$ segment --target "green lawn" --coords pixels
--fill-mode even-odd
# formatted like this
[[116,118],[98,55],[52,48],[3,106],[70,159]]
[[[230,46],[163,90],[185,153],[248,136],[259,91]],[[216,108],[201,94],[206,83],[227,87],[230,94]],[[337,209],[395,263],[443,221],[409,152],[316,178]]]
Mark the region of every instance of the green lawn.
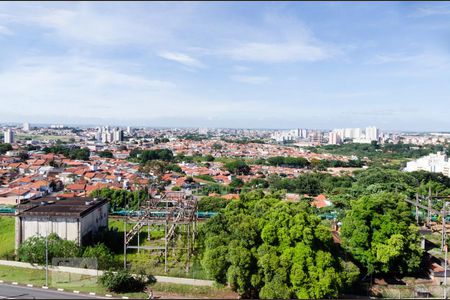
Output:
[[11,216],[0,216],[0,226],[1,230],[0,231],[0,258],[4,259],[7,258],[12,258],[14,253],[15,245],[15,218]]
[[[54,288],[63,288],[68,291],[77,290],[81,292],[94,292],[98,294],[111,294],[97,282],[97,277],[83,276],[75,274],[71,274],[62,272],[49,272],[49,287]],[[45,285],[45,270],[39,270],[24,268],[0,266],[0,279],[9,282],[17,282],[21,284],[32,284],[36,286],[40,286]],[[131,298],[146,298],[146,293],[124,293],[123,296],[128,296]]]
[[[229,288],[220,286],[215,287],[193,286],[180,284],[156,283],[149,286],[149,289],[152,289],[155,295],[163,297],[169,295],[176,298],[188,297],[199,298],[237,298],[235,294]],[[76,290],[87,293],[92,292],[99,294],[112,294],[99,284],[96,277],[78,275],[61,272],[49,272],[49,288],[63,288],[68,291]],[[32,284],[35,286],[40,286],[45,285],[45,270],[39,270],[23,268],[0,266],[0,279],[9,282],[17,282],[20,284]],[[127,296],[131,298],[147,298],[147,293],[125,293],[117,296]]]

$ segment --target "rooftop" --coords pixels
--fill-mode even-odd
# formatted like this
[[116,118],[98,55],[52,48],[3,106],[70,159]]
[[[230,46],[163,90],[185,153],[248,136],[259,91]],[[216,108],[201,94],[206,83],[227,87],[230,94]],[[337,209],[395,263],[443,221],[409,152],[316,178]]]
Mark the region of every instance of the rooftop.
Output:
[[78,217],[83,217],[91,212],[107,203],[107,199],[101,199],[85,197],[58,198],[54,197],[47,197],[35,200],[31,200],[18,206],[19,216],[53,216]]

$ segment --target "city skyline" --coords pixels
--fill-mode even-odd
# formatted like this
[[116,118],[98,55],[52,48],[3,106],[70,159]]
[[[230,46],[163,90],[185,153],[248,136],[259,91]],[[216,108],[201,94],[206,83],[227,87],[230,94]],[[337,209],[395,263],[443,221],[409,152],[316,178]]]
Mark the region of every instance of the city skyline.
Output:
[[448,42],[450,5],[446,3],[375,2],[265,3],[45,3],[6,3],[0,3],[0,102],[3,106],[0,118],[3,122],[11,122],[118,125],[169,127],[288,128],[300,127],[320,128],[363,127],[373,124],[387,130],[433,131],[449,131],[450,125],[445,113],[450,107],[447,101],[450,59]]

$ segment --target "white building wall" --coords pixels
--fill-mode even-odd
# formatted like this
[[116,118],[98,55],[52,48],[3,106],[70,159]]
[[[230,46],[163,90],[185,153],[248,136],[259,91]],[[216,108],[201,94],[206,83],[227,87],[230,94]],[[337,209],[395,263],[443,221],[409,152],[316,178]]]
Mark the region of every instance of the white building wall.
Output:
[[44,236],[44,237],[48,234],[55,233],[62,238],[69,240],[78,241],[78,223],[76,218],[69,218],[53,217],[49,219],[48,217],[31,216],[22,217],[22,242],[29,238],[33,236]]
[[87,234],[91,231],[93,232],[97,232],[99,227],[107,227],[108,225],[108,204],[105,204],[89,214],[85,216],[81,219],[80,230],[81,228],[81,237],[82,237]]

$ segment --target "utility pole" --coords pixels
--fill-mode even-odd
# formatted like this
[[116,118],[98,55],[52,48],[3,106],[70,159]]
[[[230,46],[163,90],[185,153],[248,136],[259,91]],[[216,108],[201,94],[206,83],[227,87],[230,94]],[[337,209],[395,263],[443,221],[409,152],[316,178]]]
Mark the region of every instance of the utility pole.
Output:
[[417,192],[416,194],[416,223],[419,224],[419,206],[418,208],[419,200],[419,196]]
[[46,263],[45,283],[45,286],[48,287],[48,230],[47,230],[45,242],[45,249]]
[[447,271],[448,253],[448,248],[446,243],[444,247],[445,253],[444,271],[444,299],[447,299]]
[[127,253],[127,248],[126,237],[127,229],[126,231],[127,225],[127,214],[125,211],[124,224],[124,269],[128,268],[127,267],[127,261],[126,257]]

